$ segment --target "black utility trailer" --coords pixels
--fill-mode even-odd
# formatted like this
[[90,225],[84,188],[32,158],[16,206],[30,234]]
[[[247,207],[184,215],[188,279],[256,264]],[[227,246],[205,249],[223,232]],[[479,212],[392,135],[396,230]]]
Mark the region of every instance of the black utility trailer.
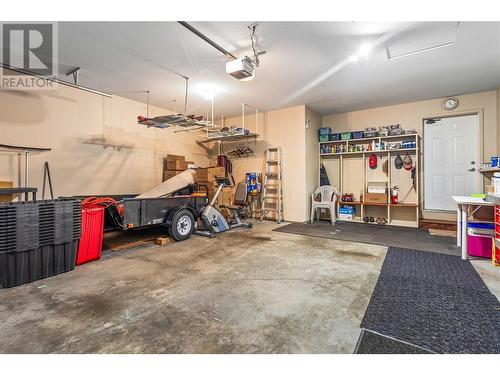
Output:
[[[99,196],[113,198],[117,203],[113,205],[108,205],[105,210],[104,225],[104,231],[115,230],[126,230],[142,228],[153,226],[164,226],[167,230],[170,237],[177,241],[182,241],[188,239],[196,229],[198,219],[201,215],[208,202],[207,196],[196,195],[202,187],[207,190],[205,186],[201,185],[190,185],[190,186],[176,192],[171,197],[151,198],[135,198],[131,195],[113,196]],[[119,210],[118,206],[123,206],[123,211]],[[119,214],[122,211],[123,215]]]
[[124,211],[123,217],[119,214],[116,206],[111,206],[107,207],[108,214],[106,218],[111,217],[116,228],[120,228],[124,230],[135,228],[141,228],[156,225],[161,225],[167,228],[169,236],[177,241],[182,241],[189,238],[196,228],[197,221],[208,202],[207,196],[175,196],[174,197],[158,198],[125,198],[119,204],[123,205]]

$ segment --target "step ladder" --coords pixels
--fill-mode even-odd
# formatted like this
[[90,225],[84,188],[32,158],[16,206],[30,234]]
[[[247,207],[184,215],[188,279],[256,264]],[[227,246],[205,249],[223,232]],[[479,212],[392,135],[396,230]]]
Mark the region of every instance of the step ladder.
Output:
[[283,220],[283,208],[282,185],[282,156],[280,147],[275,147],[266,149],[266,168],[263,181],[263,186],[261,202],[261,213],[260,220],[266,218],[269,214],[273,213],[277,223],[281,223]]

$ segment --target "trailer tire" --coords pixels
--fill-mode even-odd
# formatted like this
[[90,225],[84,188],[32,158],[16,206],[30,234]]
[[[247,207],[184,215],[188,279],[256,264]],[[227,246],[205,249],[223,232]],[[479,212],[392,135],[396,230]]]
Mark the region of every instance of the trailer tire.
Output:
[[191,236],[194,231],[195,227],[195,223],[193,214],[187,209],[180,209],[172,216],[171,223],[168,228],[169,236],[176,241],[183,241],[187,239]]

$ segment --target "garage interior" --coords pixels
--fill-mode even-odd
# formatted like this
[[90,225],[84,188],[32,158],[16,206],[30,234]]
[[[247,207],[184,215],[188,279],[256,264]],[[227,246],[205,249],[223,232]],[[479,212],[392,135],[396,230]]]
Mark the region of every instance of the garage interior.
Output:
[[[295,354],[500,354],[500,22],[248,22],[170,21],[166,22],[52,22],[55,49],[37,55],[40,61],[57,55],[49,75],[16,63],[12,41],[3,48],[0,106],[0,354],[84,353]],[[13,23],[4,23],[3,33],[19,31]],[[26,87],[29,82],[45,87]]]

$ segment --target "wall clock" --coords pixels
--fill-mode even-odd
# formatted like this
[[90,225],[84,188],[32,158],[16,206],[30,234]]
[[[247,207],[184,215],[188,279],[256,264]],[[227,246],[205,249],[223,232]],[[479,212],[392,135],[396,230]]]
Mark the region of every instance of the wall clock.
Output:
[[446,110],[453,110],[457,108],[459,103],[457,98],[448,98],[447,99],[446,98],[442,104],[442,107]]

